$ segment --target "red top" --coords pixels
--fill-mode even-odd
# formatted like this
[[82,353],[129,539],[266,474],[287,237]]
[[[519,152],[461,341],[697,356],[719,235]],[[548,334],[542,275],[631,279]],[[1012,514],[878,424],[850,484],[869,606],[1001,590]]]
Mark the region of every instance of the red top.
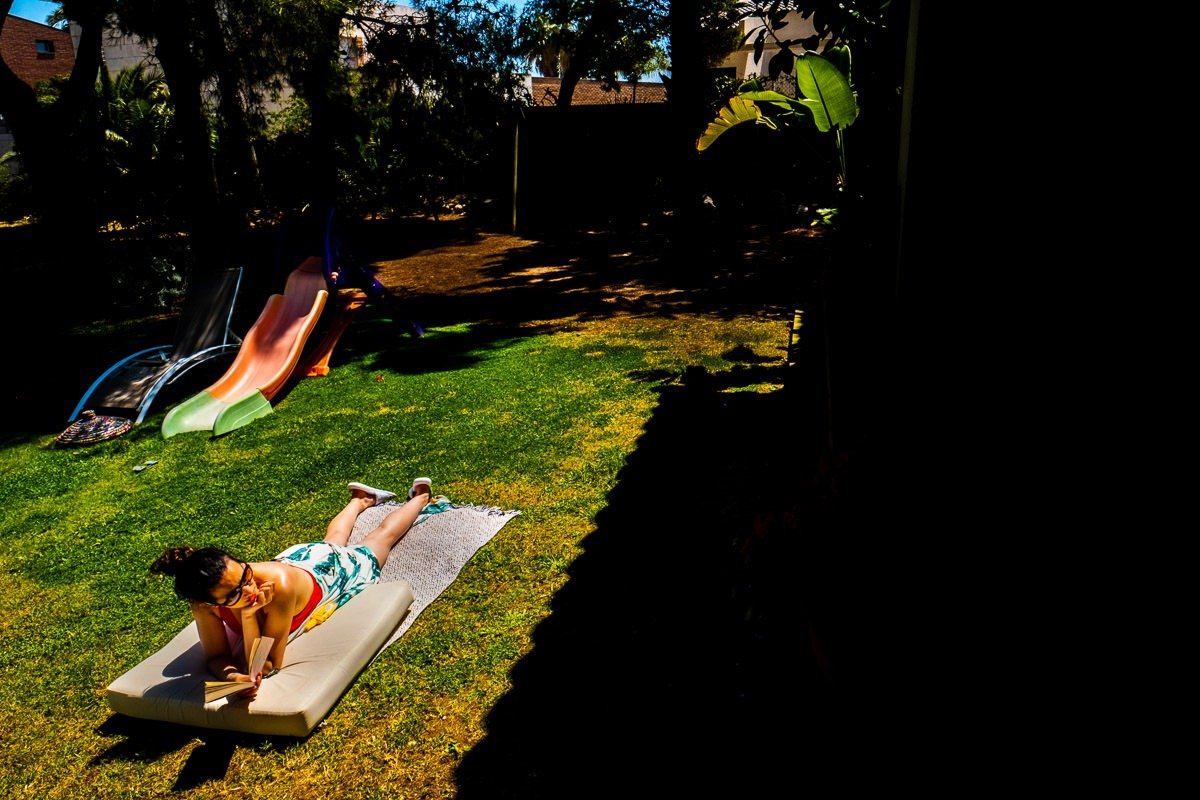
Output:
[[[313,589],[309,600],[305,607],[293,617],[289,633],[295,632],[303,623],[323,598],[323,591],[315,578],[311,573],[305,572],[313,582]],[[223,622],[240,635],[243,629],[239,617],[226,607],[220,606],[216,608]]]

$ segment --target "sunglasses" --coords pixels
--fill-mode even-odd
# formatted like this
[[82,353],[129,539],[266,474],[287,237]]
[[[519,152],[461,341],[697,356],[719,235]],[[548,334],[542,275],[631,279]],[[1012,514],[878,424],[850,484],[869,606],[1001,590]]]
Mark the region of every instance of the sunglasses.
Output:
[[224,600],[215,604],[215,605],[223,607],[229,606],[237,602],[241,597],[244,591],[253,579],[253,573],[249,563],[246,562],[238,587],[227,595]]

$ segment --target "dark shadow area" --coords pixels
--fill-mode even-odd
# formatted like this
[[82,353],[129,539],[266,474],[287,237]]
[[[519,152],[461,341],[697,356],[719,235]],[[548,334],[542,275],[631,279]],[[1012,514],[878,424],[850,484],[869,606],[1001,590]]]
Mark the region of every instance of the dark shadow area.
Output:
[[295,738],[246,734],[132,718],[121,714],[113,714],[97,728],[97,733],[106,737],[121,737],[119,741],[92,758],[89,766],[115,760],[150,762],[155,761],[170,753],[184,750],[194,742],[200,742],[191,751],[171,790],[177,792],[190,790],[209,782],[225,779],[235,751],[239,747],[259,751],[282,751],[300,744],[303,740]]
[[141,720],[115,714],[108,717],[97,729],[97,733],[106,737],[122,737],[118,741],[92,758],[92,765],[112,760],[133,760],[147,762],[154,761],[169,753],[183,749],[203,732],[199,729],[166,723]]
[[[533,650],[513,669],[513,686],[487,717],[487,736],[465,758],[459,770],[460,799],[721,796],[748,797],[854,788],[884,762],[876,719],[888,656],[876,651],[898,606],[886,604],[878,559],[881,531],[840,504],[851,500],[845,487],[838,497],[815,467],[822,447],[811,394],[723,392],[734,381],[695,370],[681,384],[663,390],[659,406],[623,470],[548,617],[535,631]],[[762,378],[760,370],[749,368],[746,378]]]
[[192,751],[171,788],[174,791],[187,791],[209,782],[224,779],[228,771],[236,746],[232,738],[227,736],[210,736]]
[[583,224],[632,228],[647,210],[664,207],[670,182],[670,139],[660,134],[672,124],[671,109],[667,104],[625,103],[526,108],[516,130],[512,220],[520,234],[540,238],[557,231]]

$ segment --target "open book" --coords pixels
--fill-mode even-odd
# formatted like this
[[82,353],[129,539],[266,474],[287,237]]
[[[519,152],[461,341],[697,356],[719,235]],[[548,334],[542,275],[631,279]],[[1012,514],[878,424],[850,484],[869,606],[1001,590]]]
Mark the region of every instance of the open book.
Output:
[[[208,703],[225,696],[243,691],[254,685],[243,681],[205,681],[205,693],[204,702]],[[252,677],[257,677],[261,672],[275,639],[271,637],[261,637],[256,639],[251,648],[250,661],[248,673]]]

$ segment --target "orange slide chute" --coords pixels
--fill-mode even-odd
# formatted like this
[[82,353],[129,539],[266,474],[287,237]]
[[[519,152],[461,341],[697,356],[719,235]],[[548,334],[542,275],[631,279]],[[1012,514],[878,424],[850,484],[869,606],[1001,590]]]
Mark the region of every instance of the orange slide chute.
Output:
[[284,386],[297,366],[306,342],[316,325],[329,295],[322,258],[310,257],[301,263],[288,277],[284,293],[271,295],[263,311],[244,339],[233,364],[214,384],[170,411],[163,422],[163,435],[167,437],[186,431],[211,430],[218,436],[272,412],[270,401]]

